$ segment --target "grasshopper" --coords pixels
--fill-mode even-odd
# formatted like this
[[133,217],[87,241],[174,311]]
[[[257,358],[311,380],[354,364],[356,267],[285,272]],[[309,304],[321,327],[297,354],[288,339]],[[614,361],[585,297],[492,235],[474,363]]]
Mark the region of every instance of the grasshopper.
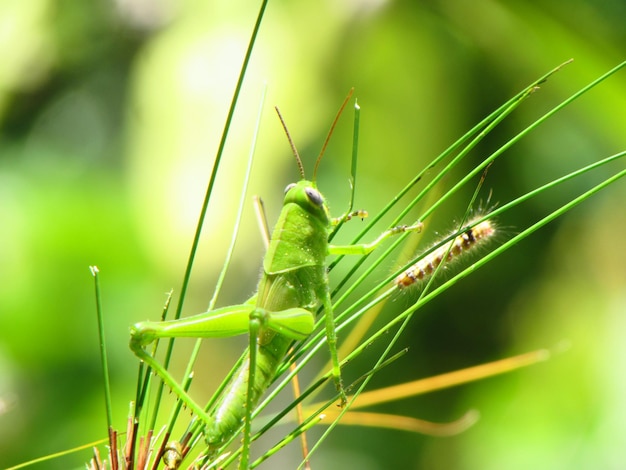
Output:
[[[354,213],[333,219],[323,196],[317,188],[315,181],[318,167],[334,128],[353,91],[351,91],[336,116],[316,163],[312,180],[305,179],[302,161],[288,132],[282,116],[278,113],[297,161],[302,179],[286,187],[282,210],[271,236],[256,294],[244,303],[220,308],[183,319],[159,322],[146,321],[135,324],[131,329],[130,347],[135,354],[150,367],[203,422],[209,457],[226,443],[244,425],[244,437],[241,467],[247,467],[247,451],[250,442],[249,429],[252,410],[272,382],[277,370],[293,341],[303,340],[313,332],[316,312],[321,305],[325,318],[326,335],[332,361],[332,375],[343,406],[346,402],[346,396],[342,383],[326,260],[329,255],[366,255],[378,247],[387,237],[404,232],[421,230],[422,224],[394,227],[384,232],[372,243],[340,246],[330,245],[328,239],[332,227],[341,221],[349,219]],[[204,338],[232,336],[250,334],[250,350],[208,413],[190,398],[177,381],[144,348],[159,338],[184,337]]]

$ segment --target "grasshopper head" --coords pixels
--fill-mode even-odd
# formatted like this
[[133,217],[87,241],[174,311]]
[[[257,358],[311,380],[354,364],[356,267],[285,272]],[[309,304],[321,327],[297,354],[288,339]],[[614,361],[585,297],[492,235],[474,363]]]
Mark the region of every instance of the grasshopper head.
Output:
[[323,196],[312,181],[302,180],[300,182],[289,184],[285,189],[284,206],[290,203],[296,204],[326,225],[330,224],[330,217],[327,205]]

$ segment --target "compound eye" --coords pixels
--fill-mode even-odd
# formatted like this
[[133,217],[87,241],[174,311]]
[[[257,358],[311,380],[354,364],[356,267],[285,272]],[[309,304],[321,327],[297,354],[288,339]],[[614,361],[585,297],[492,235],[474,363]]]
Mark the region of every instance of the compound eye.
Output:
[[322,196],[320,192],[313,188],[309,187],[305,188],[305,192],[312,203],[320,207],[322,207],[324,203],[323,197]]
[[296,183],[291,183],[287,185],[284,191],[285,195],[288,192],[296,186]]

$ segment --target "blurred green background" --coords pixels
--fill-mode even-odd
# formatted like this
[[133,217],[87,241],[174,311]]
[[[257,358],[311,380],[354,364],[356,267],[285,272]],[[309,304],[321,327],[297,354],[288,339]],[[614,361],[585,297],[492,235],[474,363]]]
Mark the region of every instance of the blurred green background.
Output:
[[[125,0],[107,1],[0,0],[0,234],[0,468],[105,437],[106,429],[90,265],[100,266],[117,426],[123,429],[137,364],[127,346],[129,325],[138,320],[158,317],[168,289],[179,289],[200,204],[240,65],[259,6],[256,2],[224,1]],[[469,2],[301,1],[270,1],[244,85],[186,305],[185,315],[205,310],[226,247],[264,81],[268,87],[250,192],[264,197],[271,222],[279,212],[284,186],[299,176],[272,106],[279,104],[309,172],[337,108],[352,85],[362,109],[357,205],[374,213],[413,175],[487,113],[550,69],[572,57],[576,61],[554,76],[515,114],[486,139],[471,159],[449,177],[451,182],[547,110],[624,59],[626,3],[619,1]],[[400,345],[412,348],[408,355],[379,374],[375,386],[419,378],[543,347],[567,344],[566,351],[544,364],[504,376],[379,408],[435,421],[451,421],[472,407],[481,411],[482,420],[466,433],[446,439],[390,431],[339,427],[326,442],[312,468],[545,469],[624,469],[626,330],[626,255],[619,242],[626,231],[625,181],[600,194],[463,281],[418,314]],[[552,179],[626,147],[626,76],[623,71],[567,108],[512,149],[491,168],[485,187],[493,191],[491,203],[502,203]],[[221,305],[242,301],[254,291],[263,250],[250,203]],[[337,215],[347,204],[352,112],[345,113],[321,167],[318,181]],[[623,166],[621,162],[517,208],[500,221],[507,238]],[[205,375],[221,378],[245,339],[206,344]],[[473,188],[469,188],[429,222],[425,244],[460,218]],[[78,468],[91,454],[87,451],[37,468]],[[274,458],[268,468],[291,468],[299,453],[296,446]]]

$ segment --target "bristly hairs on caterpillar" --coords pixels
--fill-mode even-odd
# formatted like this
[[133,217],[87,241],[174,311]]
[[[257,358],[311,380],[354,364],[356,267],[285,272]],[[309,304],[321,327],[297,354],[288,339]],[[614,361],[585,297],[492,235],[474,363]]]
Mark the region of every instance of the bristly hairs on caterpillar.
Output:
[[438,276],[451,265],[468,254],[476,253],[478,248],[484,246],[502,231],[493,219],[488,217],[489,213],[496,206],[492,206],[488,209],[483,209],[482,203],[461,229],[457,226],[455,230],[443,237],[420,255],[404,270],[395,278],[394,283],[398,290],[404,290],[413,285],[429,279],[436,271]]

